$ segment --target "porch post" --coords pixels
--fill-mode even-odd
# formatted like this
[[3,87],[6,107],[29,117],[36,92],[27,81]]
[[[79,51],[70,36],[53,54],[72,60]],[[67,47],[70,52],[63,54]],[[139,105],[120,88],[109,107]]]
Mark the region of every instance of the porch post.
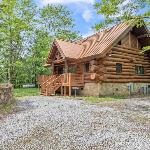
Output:
[[51,66],[52,70],[52,74],[54,75],[54,62],[52,62],[52,68]]
[[61,96],[63,96],[63,86],[61,86]]
[[68,64],[66,60],[65,61],[65,73],[68,73]]
[[69,95],[71,98],[71,73],[69,73]]
[[64,96],[66,96],[66,91],[67,89],[66,88],[68,87],[64,86]]

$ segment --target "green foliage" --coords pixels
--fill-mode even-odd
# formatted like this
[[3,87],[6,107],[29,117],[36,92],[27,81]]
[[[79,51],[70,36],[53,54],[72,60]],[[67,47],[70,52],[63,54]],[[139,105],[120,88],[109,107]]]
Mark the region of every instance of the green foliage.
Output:
[[143,19],[148,27],[150,24],[150,1],[148,0],[134,0],[130,1],[126,0],[101,0],[100,2],[96,2],[95,7],[97,11],[97,13],[102,15],[104,16],[104,20],[98,24],[95,25],[95,29],[98,30],[102,28],[108,27],[108,26],[116,24],[120,22],[127,21],[133,19],[139,20],[136,23],[137,26],[141,26],[144,24]]
[[107,97],[86,97],[84,98],[87,102],[92,103],[106,102],[111,101],[119,101],[125,98],[122,96],[113,96],[109,97],[105,96]]
[[79,37],[77,33],[78,32],[72,31],[72,29],[74,26],[73,19],[71,17],[71,13],[67,8],[67,7],[60,5],[48,5],[44,7],[40,12],[42,26],[44,31],[47,31],[51,37],[56,38],[56,37],[59,38],[69,40],[77,39]]
[[9,82],[13,83],[15,87],[20,87],[24,84],[29,83],[35,83],[36,85],[37,80],[37,76],[41,74],[50,74],[50,69],[45,69],[43,66],[46,61],[52,42],[54,38],[71,39],[71,40],[76,39],[79,37],[77,32],[73,30],[74,25],[73,21],[71,17],[71,13],[66,7],[59,5],[58,6],[54,5],[48,5],[41,9],[38,8],[34,2],[34,0],[3,0],[0,4],[0,71],[1,69],[0,76],[0,82]]
[[150,51],[150,46],[145,46],[147,47],[143,47],[143,52]]
[[40,92],[38,88],[16,88],[18,89],[14,89],[14,96],[15,98],[20,97],[31,96],[35,96],[40,95]]

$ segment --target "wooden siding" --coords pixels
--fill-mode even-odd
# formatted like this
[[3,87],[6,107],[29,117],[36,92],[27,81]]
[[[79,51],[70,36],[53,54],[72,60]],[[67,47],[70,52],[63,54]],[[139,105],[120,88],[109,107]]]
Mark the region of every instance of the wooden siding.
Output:
[[[104,63],[106,69],[106,73],[104,75],[105,79],[104,82],[120,83],[131,82],[145,82],[149,83],[150,81],[150,58],[145,56],[142,54],[141,53],[139,49],[135,48],[127,47],[118,45],[118,46],[113,47],[110,54],[105,59],[103,62],[103,65]],[[144,75],[137,75],[135,72],[135,68],[136,64],[138,66],[143,66],[145,71]],[[122,64],[122,73],[117,74],[116,71],[116,63],[118,63]]]

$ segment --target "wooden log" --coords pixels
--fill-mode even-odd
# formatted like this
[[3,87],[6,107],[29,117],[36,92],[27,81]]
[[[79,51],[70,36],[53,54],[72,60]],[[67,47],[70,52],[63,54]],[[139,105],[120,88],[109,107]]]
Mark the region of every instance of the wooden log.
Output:
[[95,73],[92,73],[91,76],[91,80],[95,80],[99,79],[100,75]]
[[107,75],[105,76],[109,79],[150,79],[150,76],[142,75],[137,76],[137,75],[128,76],[126,75],[127,76],[119,74],[117,75]]
[[[110,72],[112,71],[113,72],[117,71],[116,70],[116,68],[111,67],[113,68],[110,67],[106,67],[106,70]],[[132,69],[122,69],[122,72],[134,72],[134,70]]]
[[131,60],[134,59],[140,61],[149,62],[149,58],[147,57],[142,56],[138,55],[137,55],[123,54],[125,53],[120,54],[116,53],[118,54],[115,53],[112,53],[111,56],[113,58],[122,58]]
[[150,83],[150,79],[107,79],[103,82],[116,83],[128,83],[132,82],[145,83]]
[[98,61],[96,60],[91,60],[90,63],[92,65],[97,65],[98,63]]
[[121,58],[113,58],[110,57],[105,59],[107,61],[117,62],[126,63],[130,63],[130,60]]
[[136,58],[137,57],[143,59],[148,59],[146,60],[150,59],[148,57],[141,54],[142,53],[138,54],[131,54],[123,52],[117,51],[114,49],[112,52],[112,54],[116,54],[121,55],[135,57]]
[[[130,75],[128,76],[133,75],[136,73],[134,72],[123,72],[120,74],[125,75]],[[117,75],[117,73],[115,72],[107,72],[104,74],[111,75]]]
[[[105,60],[104,63],[105,66],[116,66],[116,63],[120,63],[118,62],[116,62]],[[120,62],[123,66],[133,66],[134,64],[130,62],[131,63],[128,63]]]
[[90,72],[97,72],[99,69],[99,67],[95,65],[91,65],[93,66],[90,66]]

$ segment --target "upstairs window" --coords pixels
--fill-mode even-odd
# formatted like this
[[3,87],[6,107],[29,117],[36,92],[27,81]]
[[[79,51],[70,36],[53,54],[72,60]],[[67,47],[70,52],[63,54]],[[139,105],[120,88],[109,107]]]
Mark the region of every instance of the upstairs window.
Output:
[[118,63],[116,63],[116,73],[122,73],[122,64]]
[[84,64],[84,72],[89,72],[90,68],[90,63],[88,62]]
[[144,67],[142,66],[135,66],[135,74],[140,75],[144,75],[145,71],[144,72]]

